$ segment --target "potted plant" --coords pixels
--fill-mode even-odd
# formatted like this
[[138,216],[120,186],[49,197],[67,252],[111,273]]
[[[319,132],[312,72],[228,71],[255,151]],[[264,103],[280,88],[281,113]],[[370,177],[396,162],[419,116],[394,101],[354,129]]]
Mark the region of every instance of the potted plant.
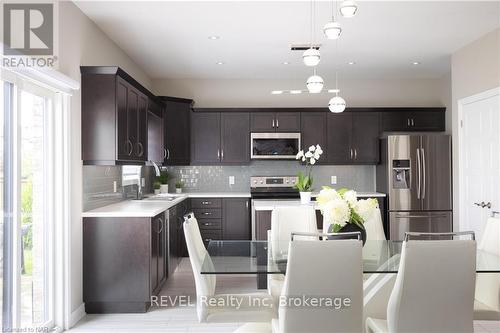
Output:
[[337,191],[325,185],[316,199],[323,216],[323,230],[332,233],[354,232],[358,231],[362,234],[363,245],[366,241],[366,231],[364,226],[364,222],[371,217],[378,208],[378,203],[376,199],[371,198],[358,201],[356,192],[345,188],[340,189]]
[[160,172],[160,176],[158,177],[158,181],[161,183],[160,188],[160,193],[168,193],[168,183],[173,177],[170,173],[165,170],[163,170]]
[[182,194],[182,189],[184,185],[182,181],[180,180],[179,180],[175,183],[176,193],[180,194],[181,192]]
[[161,182],[157,180],[155,180],[153,184],[154,194],[159,194],[160,192]]
[[300,171],[297,175],[298,179],[297,183],[295,187],[300,193],[301,203],[306,204],[310,203],[311,199],[312,186],[313,184],[312,171],[313,166],[319,159],[323,152],[319,144],[315,146],[313,144],[305,153],[304,150],[300,150],[296,156],[296,159],[301,161],[301,162],[305,163],[305,172]]

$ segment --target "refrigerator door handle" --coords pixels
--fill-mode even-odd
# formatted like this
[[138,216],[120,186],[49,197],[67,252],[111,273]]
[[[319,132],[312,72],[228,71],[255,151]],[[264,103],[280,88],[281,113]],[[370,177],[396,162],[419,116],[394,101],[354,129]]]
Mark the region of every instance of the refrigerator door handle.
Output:
[[398,214],[397,213],[396,218],[426,218],[424,219],[433,218],[446,218],[447,216],[447,214],[443,213],[442,214],[438,214],[420,215],[410,215]]
[[427,183],[426,174],[426,166],[425,153],[424,148],[421,148],[422,168],[422,180],[423,178],[422,185],[422,199],[425,199],[426,193],[426,181]]
[[421,164],[420,153],[420,149],[418,148],[416,149],[417,165],[417,199],[422,199],[420,198],[421,184]]

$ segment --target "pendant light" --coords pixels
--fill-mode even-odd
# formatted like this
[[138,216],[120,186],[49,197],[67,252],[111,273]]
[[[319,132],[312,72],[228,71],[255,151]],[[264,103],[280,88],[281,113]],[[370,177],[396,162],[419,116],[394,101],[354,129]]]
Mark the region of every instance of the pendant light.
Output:
[[345,0],[341,3],[340,8],[340,12],[343,17],[348,18],[354,17],[357,13],[358,7],[355,1],[353,0]]
[[314,43],[314,19],[315,15],[314,4],[314,0],[311,0],[311,33],[310,31],[311,37],[311,43],[310,48],[304,51],[303,56],[303,61],[306,66],[308,66],[313,67],[318,65],[320,61],[321,58],[319,49],[315,47],[313,47]]
[[[338,96],[340,90],[338,88],[338,68],[336,68],[335,81],[336,88],[336,92],[334,97],[330,99],[329,104],[328,106],[330,111],[333,113],[341,113],[345,110],[346,106],[346,102],[342,97]],[[336,44],[337,56],[338,54],[338,42],[337,40]]]
[[323,26],[323,31],[325,35],[328,39],[330,39],[334,40],[339,38],[342,32],[342,30],[341,26],[339,22],[335,20],[336,7],[336,1],[332,1],[332,19],[330,22],[326,23],[324,27]]
[[306,85],[309,92],[310,93],[319,93],[322,91],[324,84],[323,78],[316,74],[316,70],[314,68],[313,75],[308,78],[307,81]]

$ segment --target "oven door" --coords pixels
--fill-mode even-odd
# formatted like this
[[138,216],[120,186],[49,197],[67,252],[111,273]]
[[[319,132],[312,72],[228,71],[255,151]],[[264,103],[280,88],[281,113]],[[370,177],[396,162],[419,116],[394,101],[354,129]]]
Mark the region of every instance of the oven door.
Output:
[[300,148],[301,142],[301,137],[300,133],[251,133],[251,159],[294,159]]

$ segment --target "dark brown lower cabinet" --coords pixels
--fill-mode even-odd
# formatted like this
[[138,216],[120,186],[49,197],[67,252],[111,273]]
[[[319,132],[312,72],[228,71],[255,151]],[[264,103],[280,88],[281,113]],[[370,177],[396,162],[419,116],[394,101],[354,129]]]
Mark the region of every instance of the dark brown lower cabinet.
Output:
[[223,226],[223,240],[247,240],[251,239],[251,230],[249,202],[249,198],[228,198],[223,200],[223,220],[222,218]]
[[165,217],[163,213],[151,218],[137,218],[87,217],[83,219],[83,293],[86,313],[123,313],[146,312],[150,305],[150,297],[159,291],[166,278],[166,231]]

